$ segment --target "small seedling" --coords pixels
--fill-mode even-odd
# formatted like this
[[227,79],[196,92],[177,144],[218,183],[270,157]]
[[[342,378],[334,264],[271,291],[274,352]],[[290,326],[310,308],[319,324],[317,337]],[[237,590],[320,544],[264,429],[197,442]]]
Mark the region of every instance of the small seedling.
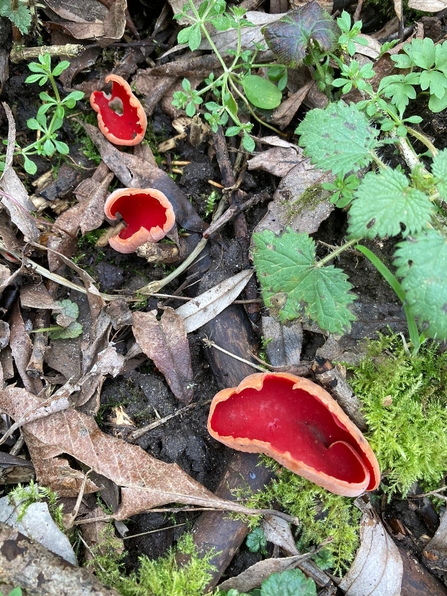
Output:
[[[179,32],[178,43],[187,44],[191,51],[197,50],[203,41],[207,42],[217,57],[223,72],[217,76],[211,73],[200,89],[193,89],[188,78],[182,81],[183,91],[175,91],[173,105],[178,108],[184,108],[188,117],[193,117],[210,92],[215,98],[204,103],[204,116],[213,132],[217,132],[219,126],[227,127],[225,134],[229,137],[241,134],[243,147],[248,151],[253,151],[255,144],[250,134],[254,124],[242,121],[240,113],[243,106],[256,120],[261,121],[254,109],[272,110],[280,105],[287,78],[285,67],[277,64],[263,63],[258,64],[256,60],[259,52],[267,48],[262,44],[256,44],[254,48],[249,50],[242,47],[242,33],[244,28],[255,27],[246,18],[246,10],[234,5],[228,11],[224,0],[204,0],[197,9],[192,0],[188,0],[182,12],[175,16],[176,19],[187,18],[191,24]],[[227,49],[225,53],[219,51],[210,33],[212,29],[219,31],[235,31],[237,36],[235,47]],[[252,73],[261,67],[267,68],[270,80]]]
[[[38,62],[29,62],[28,67],[33,74],[26,78],[25,83],[38,83],[40,87],[50,83],[53,95],[44,91],[39,94],[42,104],[39,108],[35,118],[30,118],[27,122],[28,129],[37,131],[37,137],[36,141],[23,148],[16,144],[15,156],[22,156],[24,163],[24,168],[27,173],[32,175],[36,173],[37,169],[35,162],[30,158],[34,155],[39,155],[50,157],[58,154],[63,156],[69,154],[69,148],[67,144],[57,139],[59,131],[63,124],[66,110],[74,108],[77,101],[84,97],[84,93],[80,91],[73,91],[62,99],[55,80],[69,65],[69,61],[61,61],[52,70],[51,63],[51,58],[49,54],[44,54],[38,56]],[[0,173],[5,168],[5,156],[0,156]]]
[[82,334],[83,328],[81,324],[77,320],[79,313],[79,308],[77,304],[68,299],[65,299],[58,302],[58,309],[53,312],[55,319],[56,325],[49,327],[41,328],[31,331],[31,333],[39,333],[48,332],[51,339],[72,339],[77,337]]

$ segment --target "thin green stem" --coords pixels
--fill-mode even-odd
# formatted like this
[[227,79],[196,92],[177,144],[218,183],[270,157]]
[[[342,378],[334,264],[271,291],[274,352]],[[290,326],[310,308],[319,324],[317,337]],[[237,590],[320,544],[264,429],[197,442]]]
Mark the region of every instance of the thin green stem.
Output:
[[335,258],[343,252],[355,244],[359,242],[358,238],[351,240],[339,247],[333,251],[328,255],[320,260],[316,263],[315,267],[318,268],[322,267]]

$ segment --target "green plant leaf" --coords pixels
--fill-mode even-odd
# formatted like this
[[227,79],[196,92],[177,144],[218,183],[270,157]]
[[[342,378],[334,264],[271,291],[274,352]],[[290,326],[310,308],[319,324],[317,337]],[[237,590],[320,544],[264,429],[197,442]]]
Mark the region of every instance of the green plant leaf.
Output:
[[330,170],[336,175],[346,175],[368,165],[372,160],[373,151],[380,145],[377,139],[378,131],[372,127],[364,113],[360,112],[354,104],[348,105],[341,101],[334,103],[330,103],[326,109],[316,109],[309,111],[295,132],[301,135],[299,144],[305,148],[306,155],[310,156],[313,163],[325,171]]
[[368,237],[367,238],[394,236],[401,233],[405,235],[416,232],[424,228],[430,220],[433,210],[432,203],[426,194],[410,185],[410,181],[404,173],[390,168],[386,168],[378,173],[368,172],[355,192],[355,197],[349,212],[349,235],[354,238]]
[[282,98],[282,93],[274,83],[257,75],[250,75],[245,77],[241,82],[242,85],[247,98],[253,105],[259,108],[269,110],[274,109],[280,105]]
[[311,578],[306,578],[303,572],[297,568],[279,573],[275,573],[262,583],[261,592],[261,596],[316,596],[317,592],[315,583]]
[[440,98],[434,95],[431,96],[428,105],[429,109],[434,113],[438,113],[444,110],[447,106],[447,92],[445,92],[443,96]]
[[278,58],[282,64],[293,67],[300,63],[305,57],[311,42],[317,42],[321,49],[329,52],[335,49],[340,31],[338,26],[329,14],[321,8],[317,2],[313,1],[289,13],[277,21],[265,27],[262,31],[269,47]]
[[436,186],[441,197],[445,200],[447,199],[447,149],[444,149],[438,153],[433,159],[432,166],[432,174],[437,178]]
[[37,171],[37,165],[30,159],[24,154],[23,153],[24,163],[24,168],[27,173],[31,175],[34,175]]
[[81,335],[83,330],[82,326],[79,322],[75,321],[70,324],[69,326],[65,327],[61,327],[57,329],[53,329],[49,334],[52,339],[73,339]]
[[265,535],[263,531],[260,527],[256,527],[247,535],[246,542],[247,547],[252,553],[259,552],[264,552],[267,545],[267,540]]
[[79,308],[78,304],[68,299],[64,299],[57,302],[60,307],[63,315],[76,319],[79,315]]
[[411,311],[418,321],[419,327],[425,335],[442,341],[447,339],[447,285],[446,281],[447,261],[447,239],[438,230],[430,229],[409,238],[397,245],[394,264],[397,268],[396,275],[402,279],[401,284],[406,294],[407,302]]
[[22,4],[18,4],[13,10],[9,1],[2,2],[0,8],[0,16],[8,18],[19,30],[22,34],[26,35],[29,31],[31,24],[31,15],[30,8]]
[[56,77],[58,76],[65,70],[70,66],[70,62],[65,60],[60,62],[54,67],[54,68],[52,72],[53,76]]
[[355,299],[345,273],[331,265],[322,267],[316,262],[315,243],[308,235],[290,230],[277,237],[271,230],[253,234],[255,249],[253,255],[257,275],[262,287],[262,293],[266,306],[271,309],[272,314],[278,314],[281,321],[293,320],[302,316],[317,322],[321,329],[336,333],[342,333],[350,328],[350,322],[356,318],[348,307]]

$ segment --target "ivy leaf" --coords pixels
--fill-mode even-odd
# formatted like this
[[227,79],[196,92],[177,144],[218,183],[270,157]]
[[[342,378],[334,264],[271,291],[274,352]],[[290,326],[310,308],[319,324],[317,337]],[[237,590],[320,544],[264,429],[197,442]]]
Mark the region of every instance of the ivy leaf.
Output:
[[316,262],[315,243],[307,234],[299,233],[289,230],[277,237],[273,232],[267,230],[253,235],[255,247],[253,258],[258,278],[261,284],[264,301],[273,314],[277,314],[282,322],[300,317],[305,317],[317,322],[321,329],[336,333],[342,333],[350,328],[350,322],[356,318],[347,307],[356,299],[350,291],[352,286],[348,281],[345,273],[331,265],[322,267]]
[[274,83],[257,75],[247,75],[241,82],[247,99],[256,107],[269,110],[274,109],[280,105],[282,98],[282,93]]
[[261,596],[316,596],[317,594],[315,582],[310,578],[306,578],[303,572],[297,568],[279,573],[275,573],[262,583],[261,592]]
[[447,239],[437,230],[431,229],[425,231],[398,244],[394,263],[397,268],[396,275],[402,279],[401,284],[406,294],[406,298],[411,312],[417,318],[419,326],[426,336],[442,341],[447,339],[447,285],[446,281],[447,261]]
[[269,47],[277,57],[281,63],[293,68],[305,58],[308,48],[312,42],[317,42],[322,50],[329,52],[335,50],[340,30],[338,26],[329,14],[316,2],[312,1],[302,7],[292,11],[277,21],[265,27],[262,31]]
[[447,199],[447,149],[444,149],[438,153],[433,159],[432,166],[432,174],[437,178],[436,186],[441,197],[445,200]]
[[334,103],[330,103],[326,109],[314,109],[307,113],[304,119],[295,131],[301,135],[299,144],[305,148],[305,153],[311,157],[312,163],[325,171],[330,170],[336,175],[344,176],[350,173],[368,165],[372,160],[372,153],[380,145],[377,139],[378,131],[371,127],[367,118],[354,104],[348,105],[341,101]]
[[410,181],[404,173],[390,168],[386,168],[378,174],[371,172],[367,173],[355,193],[355,197],[349,212],[349,236],[356,238],[366,237],[368,238],[394,236],[400,233],[407,234],[416,232],[424,228],[430,220],[433,210],[431,201],[423,192],[410,186]]

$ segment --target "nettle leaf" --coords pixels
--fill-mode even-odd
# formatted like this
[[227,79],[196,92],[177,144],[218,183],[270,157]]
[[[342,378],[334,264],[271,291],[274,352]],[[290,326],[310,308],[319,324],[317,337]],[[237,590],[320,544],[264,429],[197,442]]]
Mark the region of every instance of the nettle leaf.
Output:
[[442,199],[447,200],[447,149],[444,149],[438,153],[433,159],[432,166],[432,173],[436,178],[436,186],[439,193]]
[[307,113],[304,119],[295,131],[301,135],[299,144],[305,148],[305,154],[311,157],[312,163],[325,171],[330,170],[336,175],[346,175],[370,164],[374,150],[380,145],[377,139],[378,131],[370,126],[368,119],[354,104],[348,105],[342,101],[334,103],[330,103],[326,109],[314,109]]
[[277,21],[267,26],[262,30],[266,41],[269,47],[277,57],[281,63],[293,68],[304,59],[307,53],[309,45],[313,42],[317,42],[321,49],[329,52],[336,48],[340,29],[332,18],[317,2],[313,1],[289,13]]
[[368,238],[394,236],[400,233],[407,234],[416,232],[424,228],[430,220],[433,210],[432,203],[426,194],[410,185],[410,181],[404,173],[390,168],[386,168],[378,174],[371,172],[367,173],[355,193],[355,197],[349,212],[349,236],[356,238],[366,237]]
[[397,268],[396,275],[402,279],[401,284],[406,294],[406,299],[412,313],[418,321],[419,326],[426,336],[442,340],[447,340],[447,283],[446,279],[447,263],[447,239],[437,230],[431,229],[423,232],[414,237],[409,237],[397,245],[394,264]]
[[255,247],[253,256],[257,275],[262,287],[263,300],[272,313],[277,313],[282,322],[302,317],[316,321],[320,328],[329,332],[342,333],[350,328],[350,322],[356,318],[348,307],[356,298],[350,291],[352,287],[343,271],[332,266],[321,266],[316,262],[315,243],[307,234],[299,233],[289,230],[277,237],[273,232],[267,230],[253,235]]
[[255,106],[262,109],[274,109],[280,105],[282,98],[282,93],[274,83],[257,75],[247,75],[241,82],[247,99]]
[[297,569],[283,571],[282,573],[274,573],[262,583],[261,592],[261,596],[298,596],[316,596],[317,594],[315,582],[311,578],[307,578],[301,570]]

